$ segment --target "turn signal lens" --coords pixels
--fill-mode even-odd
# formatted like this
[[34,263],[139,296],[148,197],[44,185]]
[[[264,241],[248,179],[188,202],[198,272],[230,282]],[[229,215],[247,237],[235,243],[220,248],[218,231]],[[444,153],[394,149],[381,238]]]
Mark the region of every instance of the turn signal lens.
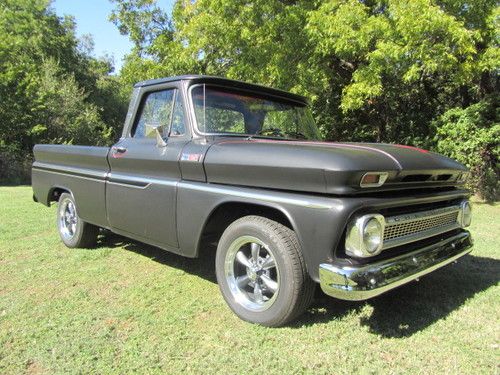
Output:
[[462,201],[460,205],[460,212],[459,216],[460,220],[460,226],[464,228],[470,226],[472,217],[472,209],[471,205],[469,201]]
[[370,187],[379,187],[383,185],[387,179],[389,173],[385,172],[369,172],[365,174],[364,174],[360,182],[360,186],[363,188]]

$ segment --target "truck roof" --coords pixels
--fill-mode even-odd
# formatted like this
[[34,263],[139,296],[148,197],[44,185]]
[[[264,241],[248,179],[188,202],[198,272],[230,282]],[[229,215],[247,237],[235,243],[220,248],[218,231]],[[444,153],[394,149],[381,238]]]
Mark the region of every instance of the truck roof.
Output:
[[267,94],[297,101],[306,104],[308,103],[307,97],[285,91],[264,86],[226,78],[206,75],[180,75],[182,76],[177,76],[154,79],[142,81],[135,84],[134,88],[157,85],[170,82],[181,81],[188,81],[192,84],[199,83],[209,83],[232,87],[239,89],[261,92]]

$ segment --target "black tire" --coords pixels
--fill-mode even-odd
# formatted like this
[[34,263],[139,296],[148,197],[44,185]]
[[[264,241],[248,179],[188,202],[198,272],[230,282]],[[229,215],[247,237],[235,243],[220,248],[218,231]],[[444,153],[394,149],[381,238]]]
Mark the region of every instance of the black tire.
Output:
[[59,196],[57,215],[57,225],[59,234],[64,244],[70,248],[94,248],[97,242],[97,237],[99,232],[99,228],[82,220],[78,215],[78,209],[72,195],[68,193],[64,193]]
[[[314,296],[315,284],[308,274],[298,241],[295,232],[278,222],[259,216],[246,216],[233,222],[224,232],[218,244],[216,259],[216,270],[217,280],[222,294],[226,302],[235,314],[245,321],[271,327],[281,326],[294,319],[304,312],[310,304]],[[260,250],[256,250],[257,258],[253,256],[246,258],[253,266],[262,260],[261,255],[265,254],[264,263],[270,257],[274,258],[275,269],[255,271],[250,271],[248,266],[240,264],[238,253],[251,251],[256,241]],[[267,282],[263,283],[263,277],[274,279],[278,282],[276,292],[272,294],[272,289],[267,289]],[[252,282],[255,288],[256,283],[261,285],[261,292],[252,293]],[[241,287],[238,280],[245,279],[252,280],[257,279]],[[255,311],[260,308],[258,302],[268,306],[262,311]],[[244,242],[250,238],[254,238],[249,242]],[[274,272],[264,275],[262,272]],[[238,247],[242,240],[244,245]]]

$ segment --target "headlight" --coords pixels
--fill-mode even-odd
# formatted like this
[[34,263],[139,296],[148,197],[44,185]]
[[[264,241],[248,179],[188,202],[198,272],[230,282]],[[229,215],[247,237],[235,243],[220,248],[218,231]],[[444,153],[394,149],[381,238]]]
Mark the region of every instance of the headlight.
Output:
[[459,220],[459,222],[460,226],[464,228],[470,226],[471,222],[472,214],[472,210],[471,205],[469,201],[462,201],[460,205]]
[[378,214],[369,214],[358,218],[349,223],[346,235],[345,247],[347,255],[358,257],[370,257],[378,254],[382,250],[383,242],[383,236],[385,225],[385,220],[383,216]]

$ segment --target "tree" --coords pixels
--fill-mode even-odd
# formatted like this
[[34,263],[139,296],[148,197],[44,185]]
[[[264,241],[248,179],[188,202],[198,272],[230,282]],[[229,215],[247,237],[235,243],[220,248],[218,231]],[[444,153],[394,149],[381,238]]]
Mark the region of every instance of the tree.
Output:
[[[171,18],[152,0],[112,0],[117,5],[112,19],[123,33],[130,35],[136,46],[124,66],[122,79],[130,84],[132,80],[189,73],[214,74],[269,85],[309,96],[316,119],[327,140],[379,141],[405,143],[435,149],[443,133],[435,137],[439,118],[449,110],[469,107],[489,96],[498,94],[500,59],[500,8],[494,0],[323,0],[317,1],[295,0],[176,0]],[[450,155],[450,149],[439,148]]]
[[32,148],[36,142],[59,142],[89,144],[108,144],[122,123],[126,107],[118,79],[108,76],[113,67],[108,60],[91,58],[92,42],[87,39],[82,45],[75,35],[75,23],[71,17],[59,18],[50,7],[50,2],[45,0],[0,0],[0,118],[0,179],[26,180]]
[[485,99],[464,109],[460,108],[454,108],[447,111],[435,121],[437,147],[438,151],[448,155],[466,165],[470,171],[468,182],[470,188],[478,193],[481,198],[490,201],[498,200],[500,193],[500,114],[498,108],[498,97],[492,96]]
[[495,11],[495,1],[479,0],[470,2],[418,0],[359,1],[355,0],[303,1],[262,0],[255,1],[217,0],[177,1],[171,19],[151,0],[114,1],[118,7],[112,18],[122,32],[130,34],[137,47],[125,67],[124,78],[137,76],[149,78],[190,72],[221,75],[270,85],[304,94],[312,98],[318,121],[329,139],[350,139],[409,142],[432,145],[429,124],[451,104],[455,105],[468,100],[474,90],[470,82],[478,83],[483,69],[496,74],[498,69],[497,47],[490,49],[492,37],[485,20]]

